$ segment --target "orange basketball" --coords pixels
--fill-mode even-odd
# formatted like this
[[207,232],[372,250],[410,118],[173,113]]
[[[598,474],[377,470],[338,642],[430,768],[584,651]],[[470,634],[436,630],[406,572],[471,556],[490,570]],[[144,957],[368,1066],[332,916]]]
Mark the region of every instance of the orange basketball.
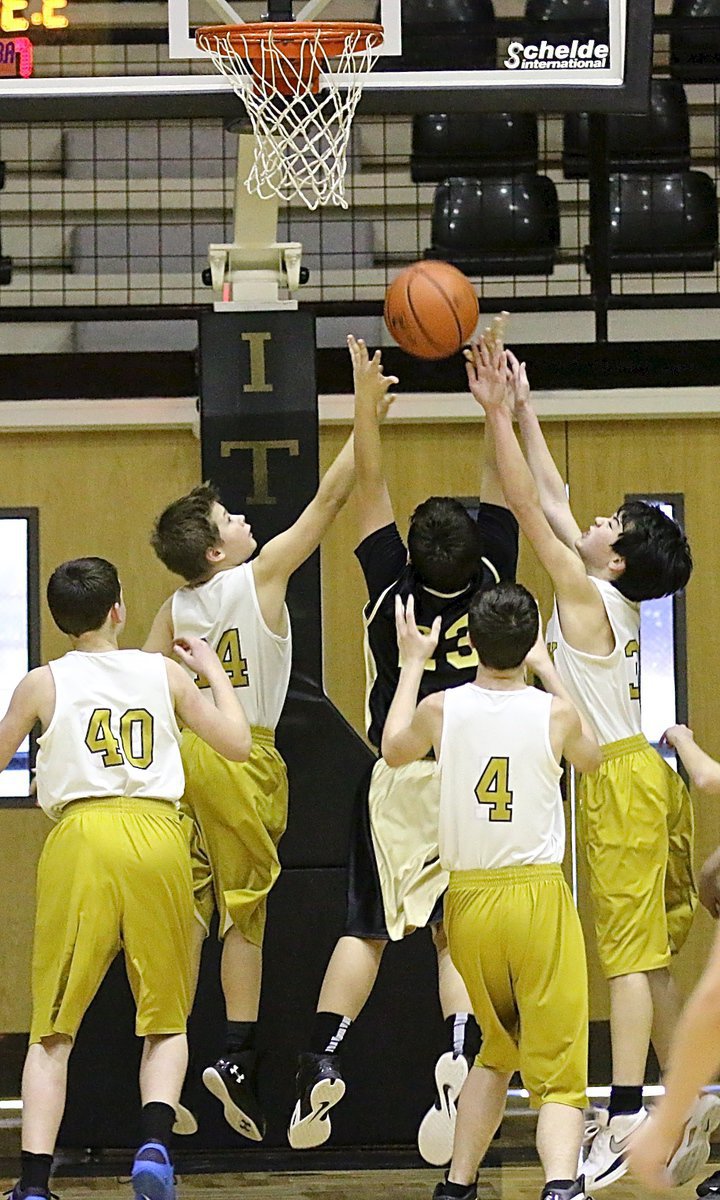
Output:
[[474,288],[466,276],[458,269],[444,261],[423,260],[406,267],[389,286],[385,296],[384,319],[389,332],[401,348],[410,354],[423,359],[443,359],[457,352],[471,336],[477,324],[479,312],[478,301]]

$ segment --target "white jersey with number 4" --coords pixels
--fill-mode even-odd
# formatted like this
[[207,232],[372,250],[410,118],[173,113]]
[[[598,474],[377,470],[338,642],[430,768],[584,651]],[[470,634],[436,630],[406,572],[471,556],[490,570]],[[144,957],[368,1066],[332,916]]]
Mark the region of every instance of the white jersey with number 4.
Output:
[[[174,637],[193,635],[205,639],[216,650],[236,691],[250,724],[274,730],[278,724],[289,685],[292,652],[289,616],[285,607],[285,616],[288,632],[286,636],[276,635],[267,627],[261,613],[251,563],[220,571],[204,583],[179,589],[172,598],[172,617]],[[207,687],[207,683],[192,676],[200,687]]]
[[596,656],[574,649],[563,638],[556,602],[546,632],[546,642],[556,667],[576,706],[589,723],[602,745],[635,736],[641,732],[639,662],[640,606],[624,597],[610,581],[589,577],[600,593],[615,640],[614,650],[608,656]]
[[49,815],[56,816],[70,801],[106,797],[151,798],[176,802],[184,792],[184,775],[180,753],[180,734],[175,716],[164,656],[133,649],[93,653],[74,651],[48,664],[55,684],[55,708],[50,724],[38,741],[36,772],[38,803]]
[[445,691],[440,756],[440,804],[439,843],[441,864],[448,872],[561,862],[564,855],[565,830],[559,782],[562,772],[550,746],[551,696],[531,687],[508,691],[486,689],[471,683]]

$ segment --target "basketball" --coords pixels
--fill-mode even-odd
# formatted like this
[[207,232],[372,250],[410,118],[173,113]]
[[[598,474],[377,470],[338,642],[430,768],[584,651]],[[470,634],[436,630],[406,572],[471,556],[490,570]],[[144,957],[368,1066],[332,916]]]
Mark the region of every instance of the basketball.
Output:
[[437,360],[446,358],[457,352],[471,336],[477,324],[479,312],[478,300],[472,284],[462,272],[447,262],[434,260],[423,260],[410,265],[401,272],[388,288],[385,296],[384,317],[387,328],[398,345],[409,354],[422,359]]

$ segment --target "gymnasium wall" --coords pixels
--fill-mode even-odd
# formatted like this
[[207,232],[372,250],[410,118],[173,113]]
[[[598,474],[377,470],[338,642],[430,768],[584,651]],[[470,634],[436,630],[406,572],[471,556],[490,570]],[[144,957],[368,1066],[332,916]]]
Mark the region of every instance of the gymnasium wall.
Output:
[[[154,558],[146,543],[154,515],[172,498],[194,484],[199,476],[199,444],[188,428],[4,433],[0,446],[0,506],[33,505],[40,509],[40,579],[60,560],[89,552],[109,557],[119,565],[129,610],[126,644],[140,644],[155,610],[173,586],[171,577]],[[715,682],[720,653],[713,584],[720,575],[720,547],[713,511],[716,464],[720,459],[720,417],[683,420],[556,421],[545,426],[550,446],[560,468],[569,478],[575,512],[584,527],[598,514],[612,512],[626,492],[684,492],[687,527],[697,565],[687,596],[690,719],[700,742],[720,757],[720,699]],[[8,869],[0,879],[0,900],[4,917],[0,932],[0,1034],[29,1028],[29,965],[35,865],[49,823],[35,810],[0,810],[0,842]],[[401,528],[417,502],[429,494],[477,495],[482,434],[468,423],[389,424],[384,434],[387,475]],[[361,574],[354,558],[355,522],[352,500],[327,539],[323,554],[325,675],[328,694],[356,728],[362,729],[364,678],[360,613],[364,597]],[[680,981],[686,989],[698,975],[712,935],[712,924],[703,909],[679,964]],[[697,863],[720,842],[720,808],[714,800],[697,804]],[[546,616],[551,598],[547,582],[528,548],[523,546],[519,577],[538,595]],[[591,952],[591,1015],[595,1020],[607,1018],[606,990]],[[324,469],[341,445],[349,428],[335,424],[321,428],[321,461]],[[43,603],[42,652],[44,659],[64,652],[64,639],[54,629]],[[588,913],[583,899],[583,920],[588,927]]]

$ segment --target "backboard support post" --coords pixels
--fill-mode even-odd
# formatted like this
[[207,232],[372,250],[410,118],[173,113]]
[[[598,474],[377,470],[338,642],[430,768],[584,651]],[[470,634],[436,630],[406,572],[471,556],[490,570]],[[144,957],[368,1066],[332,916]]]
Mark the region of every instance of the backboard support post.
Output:
[[[210,243],[208,256],[215,311],[296,310],[297,302],[291,295],[299,289],[302,246],[300,242],[277,242],[279,201],[277,197],[262,199],[248,191],[245,185],[254,158],[255,140],[253,134],[241,132],[238,137],[238,150],[235,182],[233,243]],[[290,292],[291,299],[281,299],[281,292]]]

